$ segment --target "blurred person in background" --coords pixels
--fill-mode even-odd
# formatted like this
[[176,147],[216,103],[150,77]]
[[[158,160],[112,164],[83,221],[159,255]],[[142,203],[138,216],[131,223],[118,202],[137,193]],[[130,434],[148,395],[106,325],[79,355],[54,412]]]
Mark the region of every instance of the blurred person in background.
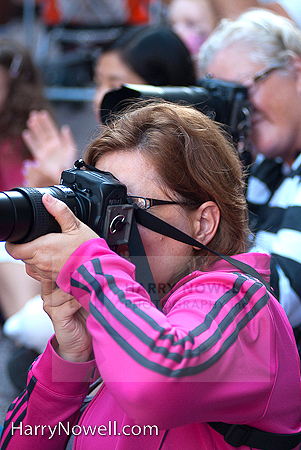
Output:
[[[22,132],[26,126],[31,109],[49,109],[49,105],[44,95],[42,82],[28,50],[21,44],[13,39],[1,38],[0,43],[0,164],[0,191],[8,190],[14,187],[25,185],[25,173],[27,160],[33,161],[33,156],[22,140]],[[25,302],[39,292],[39,287],[26,275],[23,264],[18,264],[8,256],[4,249],[4,244],[0,242],[0,307],[2,316],[4,320],[19,310]]]
[[[142,25],[128,29],[108,47],[104,48],[97,61],[94,73],[96,88],[94,100],[94,109],[96,118],[99,123],[99,106],[104,96],[108,91],[119,88],[124,84],[130,83],[135,84],[146,84],[158,86],[184,86],[196,84],[196,73],[191,54],[179,37],[168,26]],[[35,164],[28,164],[27,169],[28,173],[27,180],[27,185],[45,185],[46,180],[53,184],[57,183],[63,166],[68,168],[67,161],[71,165],[74,161],[70,160],[68,149],[73,148],[72,139],[67,131],[64,134],[64,126],[60,131],[50,116],[47,112],[32,111],[27,122],[27,128],[23,133],[23,138],[32,153],[36,155]],[[76,150],[76,154],[80,154],[80,150]]]
[[[18,186],[26,186],[26,178],[27,166],[36,163],[35,156],[25,144],[22,138],[22,133],[25,128],[29,116],[32,109],[47,111],[49,118],[52,111],[49,103],[45,98],[40,74],[35,65],[28,49],[14,39],[1,37],[0,42],[0,179],[0,191],[5,191]],[[25,304],[40,295],[40,286],[26,274],[24,263],[11,258],[5,250],[3,241],[0,245],[0,309],[2,323],[20,311]],[[43,324],[38,321],[35,331],[48,334],[52,329],[51,322],[47,318]],[[37,312],[36,303],[32,303],[31,312],[33,318]],[[36,354],[31,352],[30,359]],[[4,219],[0,211],[0,220]]]
[[217,18],[210,0],[172,0],[168,3],[167,12],[167,21],[183,41],[195,59],[202,44],[213,30],[217,24]]
[[100,55],[95,68],[96,93],[94,107],[97,115],[102,100],[105,94],[112,89],[118,89],[124,84],[130,83],[137,84],[145,84],[157,86],[185,86],[194,85],[196,81],[196,75],[194,66],[191,55],[181,39],[169,27],[165,26],[150,25],[133,28],[128,30]]
[[28,50],[21,44],[11,39],[1,38],[0,41],[0,155],[1,159],[0,172],[0,190],[7,190],[13,187],[24,185],[24,165],[28,159],[32,159],[32,155],[22,139],[22,131],[26,128],[26,124],[31,110],[35,109],[39,110],[47,108],[49,110],[50,106],[44,95],[42,82],[37,69]]
[[251,121],[251,143],[255,161],[251,169],[247,192],[250,214],[250,221],[255,247],[272,254],[271,266],[272,270],[271,283],[293,326],[300,352],[301,304],[301,283],[300,279],[301,263],[300,257],[301,251],[301,155],[301,31],[291,20],[264,9],[248,10],[235,20],[224,19],[203,45],[199,55],[199,69],[201,75],[244,84],[248,88],[249,98],[253,106]]

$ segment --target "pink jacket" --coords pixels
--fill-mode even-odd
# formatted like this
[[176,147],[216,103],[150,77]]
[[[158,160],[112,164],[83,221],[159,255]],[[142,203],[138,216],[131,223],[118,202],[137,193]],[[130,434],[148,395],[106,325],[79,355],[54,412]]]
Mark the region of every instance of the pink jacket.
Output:
[[[73,449],[159,450],[165,430],[169,429],[161,449],[229,450],[233,448],[205,422],[218,421],[251,425],[265,431],[280,433],[294,433],[301,430],[301,406],[299,359],[290,325],[281,306],[258,281],[240,272],[222,259],[213,265],[210,272],[195,272],[181,280],[165,299],[163,313],[154,307],[144,289],[134,279],[135,267],[108,248],[104,240],[97,239],[85,243],[70,257],[58,277],[57,283],[65,291],[71,293],[90,313],[86,323],[93,339],[95,361],[75,364],[61,359],[54,350],[50,342],[44,353],[32,366],[29,373],[27,390],[16,399],[7,415],[1,450],[56,450],[65,449],[69,438],[68,430],[74,433]],[[256,268],[266,280],[269,276],[269,257],[265,254],[247,253],[235,257]],[[105,383],[80,415],[80,409],[91,382],[99,370]]]

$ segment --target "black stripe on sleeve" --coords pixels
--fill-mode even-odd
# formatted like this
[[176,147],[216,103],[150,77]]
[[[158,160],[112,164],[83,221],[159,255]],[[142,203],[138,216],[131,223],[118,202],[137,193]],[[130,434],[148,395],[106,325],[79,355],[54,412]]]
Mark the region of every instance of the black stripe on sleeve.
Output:
[[[26,388],[18,398],[9,408],[8,411],[13,410],[13,412],[9,418],[4,423],[4,428],[3,433],[10,427],[13,420],[16,416],[16,420],[14,422],[14,427],[18,427],[25,417],[27,413],[27,407],[19,416],[18,413],[24,404],[28,402],[31,395],[35,387],[37,382],[36,378],[32,376]],[[5,439],[2,445],[1,450],[5,450],[7,447],[10,440],[12,436],[12,430],[10,430]]]

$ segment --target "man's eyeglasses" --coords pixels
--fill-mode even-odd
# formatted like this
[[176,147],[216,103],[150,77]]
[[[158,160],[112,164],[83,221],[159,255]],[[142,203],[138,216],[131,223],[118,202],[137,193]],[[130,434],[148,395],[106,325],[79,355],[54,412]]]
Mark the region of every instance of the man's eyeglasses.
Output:
[[283,65],[277,64],[265,68],[257,72],[252,78],[252,84],[256,85],[255,86],[259,83],[267,79],[275,70],[282,69],[283,67]]
[[161,205],[188,205],[188,203],[186,202],[181,202],[173,201],[163,200],[148,198],[133,196],[127,196],[128,200],[132,203],[136,204],[140,209],[146,210],[154,206]]
[[[244,84],[248,87],[256,86],[261,82],[267,79],[275,70],[282,69],[284,68],[284,64],[275,64],[267,67],[257,72],[254,76],[249,78],[248,80],[240,81],[240,83]],[[205,78],[213,78],[212,74],[208,73],[210,74],[206,74]]]

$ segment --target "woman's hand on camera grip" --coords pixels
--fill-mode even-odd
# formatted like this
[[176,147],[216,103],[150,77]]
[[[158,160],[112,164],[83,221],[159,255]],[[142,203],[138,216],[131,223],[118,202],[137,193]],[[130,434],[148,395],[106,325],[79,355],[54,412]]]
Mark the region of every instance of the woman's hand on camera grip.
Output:
[[18,244],[6,243],[6,248],[8,252],[13,258],[23,260],[26,265],[26,270],[28,274],[39,281],[44,279],[51,280],[55,282],[60,271],[65,263],[71,255],[80,245],[88,240],[100,237],[86,225],[77,219],[68,206],[61,201],[53,197],[49,194],[45,194],[42,200],[44,205],[48,212],[54,216],[62,229],[62,233],[53,233],[42,236],[30,242],[23,244]]
[[53,281],[44,279],[41,283],[41,293],[44,303],[44,309],[53,322],[57,344],[55,349],[59,356],[66,360],[74,362],[85,362],[92,356],[92,340],[86,326],[86,320],[89,313],[79,304],[75,298],[61,290]]

